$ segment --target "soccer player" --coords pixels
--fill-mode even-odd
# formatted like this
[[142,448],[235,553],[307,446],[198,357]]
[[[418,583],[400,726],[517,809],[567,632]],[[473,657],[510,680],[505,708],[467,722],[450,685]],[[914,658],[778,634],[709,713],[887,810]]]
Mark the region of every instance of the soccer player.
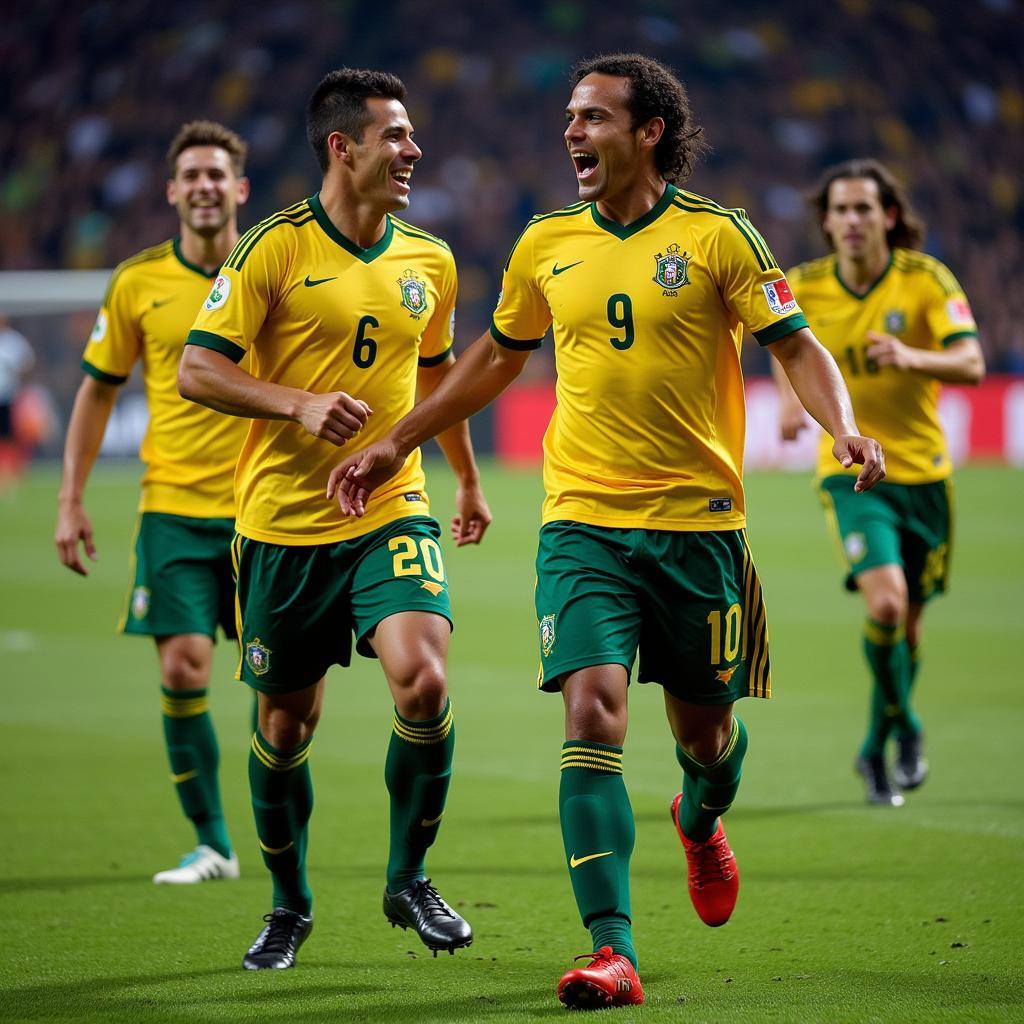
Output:
[[771,687],[764,602],[746,541],[742,465],[745,410],[739,353],[744,325],[782,361],[805,405],[834,438],[834,455],[844,466],[864,462],[856,487],[869,488],[884,472],[879,446],[858,433],[838,368],[810,333],[767,246],[743,213],[680,189],[702,144],[683,87],[666,67],[640,54],[601,56],[576,65],[564,139],[576,171],[580,202],[531,220],[512,248],[491,330],[472,345],[443,386],[379,441],[336,466],[328,483],[346,513],[371,515],[381,499],[417,444],[493,400],[518,374],[553,323],[558,403],[544,440],[546,497],[538,550],[536,602],[541,658],[540,689],[563,694],[567,738],[561,752],[560,817],[567,866],[582,920],[593,936],[591,962],[562,976],[556,991],[573,1008],[633,1004],[644,1000],[631,931],[629,868],[635,826],[622,775],[629,677],[639,647],[639,681],[661,684],[684,783],[670,811],[687,859],[690,896],[700,918],[714,927],[729,919],[739,890],[736,863],[719,820],[736,795],[748,735],[732,706],[742,696],[769,697]]
[[[384,774],[390,797],[390,846],[383,911],[391,924],[414,928],[428,948],[451,952],[472,942],[471,927],[446,904],[424,873],[424,855],[438,833],[449,783],[455,736],[445,668],[452,616],[437,522],[430,517],[419,451],[413,454],[367,518],[349,520],[324,494],[335,449],[357,434],[375,441],[414,406],[417,388],[426,395],[450,374],[457,272],[445,242],[390,215],[408,206],[412,171],[421,155],[405,107],[403,82],[388,73],[341,68],[318,84],[307,106],[307,135],[324,174],[321,192],[264,221],[242,238],[223,268],[188,338],[179,376],[181,394],[230,414],[254,418],[239,460],[237,538],[234,545],[243,654],[239,676],[259,692],[259,726],[253,737],[249,773],[259,843],[273,880],[273,910],[242,964],[248,969],[290,968],[313,923],[306,873],[307,832],[313,799],[308,756],[324,696],[324,675],[331,664],[349,665],[354,631],[358,653],[379,658],[396,706]],[[490,520],[465,422],[438,438],[459,483],[453,533],[457,544],[479,542]],[[252,374],[235,364],[251,350]]]
[[97,556],[92,525],[84,505],[84,493],[119,387],[141,359],[150,418],[139,456],[145,464],[134,549],[135,575],[120,627],[124,633],[153,636],[160,662],[163,726],[173,783],[183,810],[196,829],[197,845],[176,867],[154,875],[155,883],[188,884],[219,878],[238,878],[239,868],[223,816],[218,777],[219,753],[207,696],[217,625],[234,638],[233,585],[230,551],[234,517],[233,471],[245,432],[243,423],[183,401],[176,391],[177,366],[187,332],[225,258],[238,240],[237,211],[249,196],[249,182],[244,176],[245,143],[233,132],[214,122],[196,121],[183,125],[169,147],[167,198],[178,214],[180,236],[142,251],[116,268],[83,355],[84,376],[76,397],[66,439],[55,540],[60,561],[77,574],[88,575],[79,545],[93,561]]
[[[868,496],[854,496],[854,476],[832,462],[827,438],[819,445],[818,484],[827,519],[840,538],[848,569],[846,588],[862,592],[867,616],[863,628],[863,647],[874,684],[867,732],[855,763],[870,803],[899,806],[905,799],[891,784],[885,756],[887,739],[895,738],[896,754],[891,776],[902,790],[918,788],[927,776],[921,723],[911,704],[911,689],[918,670],[923,611],[927,600],[946,589],[951,539],[951,462],[937,410],[941,382],[978,384],[986,370],[970,306],[954,275],[938,260],[917,251],[925,233],[900,184],[885,167],[873,160],[853,160],[826,170],[811,200],[832,253],[789,272],[795,296],[845,375],[860,425],[885,446],[888,478]],[[792,440],[807,423],[791,386],[776,373],[780,385],[782,437]]]

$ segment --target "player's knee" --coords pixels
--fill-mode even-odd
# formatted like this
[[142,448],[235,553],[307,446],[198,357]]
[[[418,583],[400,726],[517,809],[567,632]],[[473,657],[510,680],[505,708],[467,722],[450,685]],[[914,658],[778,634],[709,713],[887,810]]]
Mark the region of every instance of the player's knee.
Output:
[[209,671],[205,660],[190,656],[188,652],[180,651],[166,654],[162,659],[161,666],[164,686],[171,690],[188,690],[204,688],[208,682]]
[[874,621],[884,625],[894,626],[905,622],[907,617],[907,597],[906,592],[894,587],[882,590],[872,596],[868,603],[868,611],[870,616]]
[[297,712],[292,709],[277,707],[268,708],[260,717],[260,730],[266,740],[278,750],[293,750],[306,742],[315,731],[320,715],[320,707],[316,706],[304,712]]
[[719,723],[707,723],[691,729],[681,729],[682,735],[677,737],[680,746],[689,756],[702,765],[711,765],[720,758],[731,737],[733,719],[729,718]]
[[438,660],[430,659],[413,666],[399,680],[394,680],[395,702],[397,710],[402,717],[412,720],[425,720],[438,716],[444,708],[447,698],[447,681],[442,662]]

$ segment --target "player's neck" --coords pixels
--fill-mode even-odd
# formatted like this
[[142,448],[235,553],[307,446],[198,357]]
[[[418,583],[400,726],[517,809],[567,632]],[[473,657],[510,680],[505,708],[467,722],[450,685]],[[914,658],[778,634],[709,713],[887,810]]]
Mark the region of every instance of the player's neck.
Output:
[[858,257],[838,256],[838,270],[844,284],[851,290],[858,293],[865,293],[875,284],[885,271],[892,255],[886,246],[876,252]]
[[232,223],[211,237],[204,237],[191,230],[184,223],[180,227],[180,246],[181,254],[187,262],[211,274],[219,269],[238,240],[239,236],[236,223]]
[[376,205],[370,205],[360,201],[359,195],[354,195],[338,185],[325,180],[320,193],[320,203],[325,213],[336,229],[349,240],[362,249],[370,248],[382,238],[386,229],[386,215],[388,211]]
[[601,216],[623,226],[628,226],[648,213],[662,198],[667,186],[665,181],[658,175],[652,172],[636,182],[632,186],[617,193],[613,196],[600,199],[595,204]]

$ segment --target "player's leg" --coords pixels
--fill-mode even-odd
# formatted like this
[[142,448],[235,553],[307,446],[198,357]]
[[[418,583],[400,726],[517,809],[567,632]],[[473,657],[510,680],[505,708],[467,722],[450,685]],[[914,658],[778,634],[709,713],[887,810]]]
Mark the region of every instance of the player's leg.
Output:
[[738,897],[739,875],[720,817],[730,808],[738,790],[747,743],[746,728],[733,713],[733,702],[744,696],[770,696],[770,666],[765,609],[759,581],[743,531],[688,533],[649,532],[645,549],[644,625],[640,645],[640,682],[660,682],[665,692],[666,713],[675,741],[675,756],[683,771],[682,787],[672,804],[672,819],[686,854],[690,899],[703,922],[716,927],[729,919]]
[[561,752],[559,814],[567,867],[582,922],[591,932],[592,963],[565,973],[558,985],[558,996],[564,1004],[581,1008],[642,1003],[644,990],[636,973],[637,956],[632,936],[629,871],[635,833],[633,816],[622,773],[623,746],[627,722],[627,686],[639,636],[639,613],[634,592],[635,574],[627,562],[638,531],[605,529],[564,521],[543,526],[538,547],[536,605],[541,653],[540,688],[563,694],[566,739]]
[[333,561],[338,544],[290,548],[236,537],[237,593],[242,652],[237,677],[259,692],[258,725],[251,742],[248,769],[251,797],[259,847],[272,880],[273,912],[264,918],[267,923],[242,961],[247,970],[293,967],[297,950],[312,929],[312,896],[306,873],[308,828],[314,802],[309,760],[313,737],[322,707],[325,673],[330,663],[348,664],[351,644],[347,618],[347,575]]
[[237,878],[239,873],[224,817],[219,786],[219,748],[209,708],[208,691],[213,652],[213,640],[207,635],[191,633],[156,638],[161,674],[161,704],[164,735],[172,782],[183,811],[195,827],[197,845],[176,868],[158,873],[153,880],[159,884],[189,884],[215,878]]
[[134,582],[122,622],[124,633],[152,636],[156,642],[161,674],[161,705],[163,729],[172,782],[184,812],[196,829],[198,845],[176,867],[153,876],[156,883],[191,884],[214,878],[237,878],[238,868],[223,815],[219,786],[219,749],[207,698],[215,636],[219,620],[219,567],[226,565],[232,529],[231,520],[198,518],[147,512],[140,517],[133,550]]
[[417,610],[397,612],[379,621],[368,640],[381,662],[394,702],[393,726],[385,763],[385,777],[390,803],[390,833],[384,913],[393,926],[412,927],[430,949],[450,951],[472,944],[472,929],[440,896],[425,872],[425,854],[435,840],[443,818],[451,774],[455,742],[454,718],[447,692],[446,663],[451,624],[445,615]]

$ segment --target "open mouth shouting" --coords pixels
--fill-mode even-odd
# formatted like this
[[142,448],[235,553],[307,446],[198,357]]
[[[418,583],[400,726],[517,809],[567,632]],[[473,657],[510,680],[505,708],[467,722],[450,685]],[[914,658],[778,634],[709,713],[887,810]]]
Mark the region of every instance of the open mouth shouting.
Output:
[[573,149],[570,154],[574,163],[578,180],[584,182],[592,178],[595,173],[599,163],[599,159],[595,154],[577,149]]

